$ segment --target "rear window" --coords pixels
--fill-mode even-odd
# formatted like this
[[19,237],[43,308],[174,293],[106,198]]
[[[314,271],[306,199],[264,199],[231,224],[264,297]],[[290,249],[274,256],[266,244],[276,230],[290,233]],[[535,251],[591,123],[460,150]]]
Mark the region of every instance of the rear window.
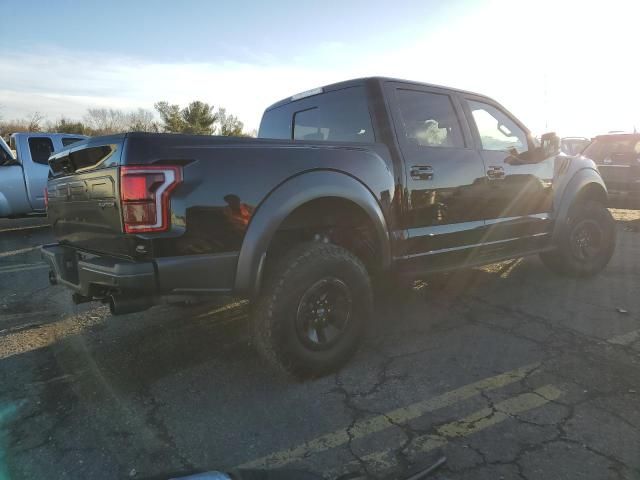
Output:
[[96,167],[107,160],[116,149],[116,145],[104,145],[102,146],[89,147],[61,156],[57,156],[52,159],[50,163],[51,170],[55,176],[63,174],[69,174],[82,169]]
[[80,141],[84,140],[84,138],[78,138],[68,137],[64,137],[66,138],[62,138],[62,145],[66,147],[67,146]]
[[364,88],[359,86],[329,92],[290,103],[266,112],[262,121],[259,136],[263,138],[272,138],[302,140],[365,143],[374,142],[375,138]]
[[112,145],[108,145],[86,148],[69,154],[70,159],[76,171],[84,168],[94,167],[108,158],[115,149]]
[[51,139],[46,137],[32,137],[28,139],[28,142],[32,160],[37,163],[47,165],[49,156],[53,153],[54,149],[53,144]]
[[583,155],[601,164],[614,164],[635,162],[640,156],[640,136],[630,136],[624,137],[618,136],[616,137],[598,137],[583,151]]

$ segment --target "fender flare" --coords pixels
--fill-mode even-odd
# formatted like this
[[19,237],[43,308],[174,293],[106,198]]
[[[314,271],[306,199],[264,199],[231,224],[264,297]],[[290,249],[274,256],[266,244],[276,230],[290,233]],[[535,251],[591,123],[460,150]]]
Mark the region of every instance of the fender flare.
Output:
[[599,173],[594,168],[584,168],[577,171],[566,184],[560,195],[560,201],[555,218],[555,222],[551,242],[555,244],[561,232],[562,226],[566,224],[571,206],[572,206],[577,198],[579,198],[586,188],[590,188],[593,185],[597,185],[597,188],[601,188],[605,199],[607,195],[607,189]]
[[234,291],[252,297],[259,292],[263,265],[268,247],[274,234],[286,217],[298,207],[310,201],[327,197],[336,197],[351,201],[363,209],[375,225],[377,241],[381,248],[381,262],[383,268],[389,267],[391,259],[389,235],[385,218],[375,197],[362,183],[348,175],[334,171],[321,170],[301,174],[286,181],[269,194],[267,198],[259,205],[248,227],[240,251],[236,271]]

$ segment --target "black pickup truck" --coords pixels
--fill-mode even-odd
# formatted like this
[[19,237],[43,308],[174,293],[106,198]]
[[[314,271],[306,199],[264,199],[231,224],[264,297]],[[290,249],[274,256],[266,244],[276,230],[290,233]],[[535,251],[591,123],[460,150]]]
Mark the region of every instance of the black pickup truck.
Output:
[[76,303],[99,299],[108,302],[114,314],[138,311],[157,303],[219,294],[246,297],[253,302],[251,323],[256,346],[274,364],[295,375],[319,375],[340,367],[353,353],[372,314],[372,280],[420,277],[427,273],[489,263],[538,252],[552,270],[575,276],[594,275],[607,265],[615,245],[615,225],[606,207],[608,193],[592,160],[560,155],[557,136],[546,133],[539,144],[518,120],[494,100],[478,94],[414,82],[377,77],[352,80],[304,92],[276,103],[265,110],[257,139],[134,133],[88,139],[49,158],[48,217],[59,243],[43,247],[43,255],[51,263],[50,279],[73,289]]

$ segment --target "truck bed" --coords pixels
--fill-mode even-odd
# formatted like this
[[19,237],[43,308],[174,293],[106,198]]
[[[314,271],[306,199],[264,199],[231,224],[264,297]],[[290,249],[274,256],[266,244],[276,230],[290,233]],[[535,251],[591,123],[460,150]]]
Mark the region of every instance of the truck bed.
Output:
[[[252,214],[273,189],[290,177],[305,171],[317,169],[342,170],[363,180],[365,184],[383,191],[393,187],[388,150],[382,144],[332,144],[321,142],[167,134],[128,133],[120,135],[92,138],[50,159],[51,177],[48,183],[48,218],[60,243],[89,252],[107,254],[126,259],[142,259],[166,256],[238,252]],[[149,234],[124,234],[119,185],[119,168],[134,165],[178,165],[182,172],[182,182],[172,191],[170,201],[170,228],[165,232]],[[380,170],[389,173],[381,177]]]

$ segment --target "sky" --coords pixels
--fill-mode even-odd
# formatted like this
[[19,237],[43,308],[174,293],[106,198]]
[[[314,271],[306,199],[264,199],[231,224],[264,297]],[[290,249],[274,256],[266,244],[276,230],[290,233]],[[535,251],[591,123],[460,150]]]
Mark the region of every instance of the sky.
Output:
[[360,76],[384,75],[471,90],[491,96],[520,118],[535,134],[554,130],[560,134],[589,136],[613,130],[640,129],[639,34],[640,0],[575,1],[569,0],[475,0],[340,1],[304,2],[296,1],[112,0],[108,2],[59,0],[0,0],[3,15],[0,30],[0,118],[6,120],[25,117],[37,112],[52,120],[64,117],[80,120],[88,108],[153,109],[153,103],[163,100],[184,105],[195,98],[226,109],[244,122],[247,130],[257,128],[264,108],[280,99],[318,86]]

